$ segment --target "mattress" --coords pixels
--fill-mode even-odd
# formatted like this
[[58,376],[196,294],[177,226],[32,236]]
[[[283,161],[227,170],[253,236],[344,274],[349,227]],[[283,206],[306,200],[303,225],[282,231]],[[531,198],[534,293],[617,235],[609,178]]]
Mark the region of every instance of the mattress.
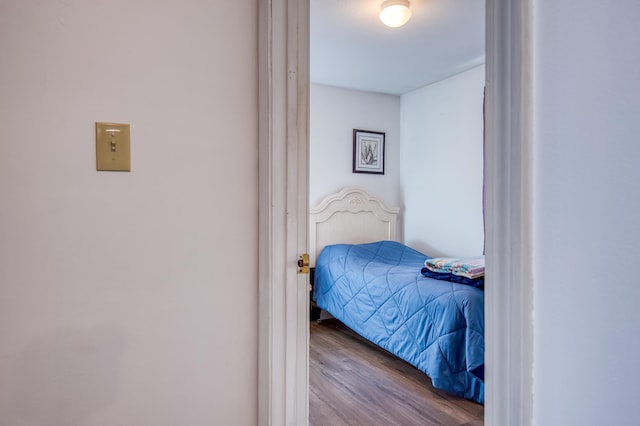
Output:
[[343,244],[326,246],[318,258],[316,265],[313,297],[318,306],[327,311],[357,333],[426,373],[431,379],[434,387],[484,404],[484,291],[464,284],[426,278],[420,272],[428,256],[398,242],[381,241],[373,243],[353,245]]

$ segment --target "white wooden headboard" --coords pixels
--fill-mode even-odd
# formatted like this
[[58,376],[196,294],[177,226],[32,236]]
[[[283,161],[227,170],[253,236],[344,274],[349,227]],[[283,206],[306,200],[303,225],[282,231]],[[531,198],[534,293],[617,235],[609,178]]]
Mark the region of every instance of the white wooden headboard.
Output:
[[369,194],[364,189],[348,187],[335,194],[330,194],[323,199],[318,206],[310,210],[310,242],[310,264],[314,268],[317,257],[326,245],[343,243],[356,244],[385,240],[396,240],[397,230],[397,219],[400,209],[388,206],[380,199]]

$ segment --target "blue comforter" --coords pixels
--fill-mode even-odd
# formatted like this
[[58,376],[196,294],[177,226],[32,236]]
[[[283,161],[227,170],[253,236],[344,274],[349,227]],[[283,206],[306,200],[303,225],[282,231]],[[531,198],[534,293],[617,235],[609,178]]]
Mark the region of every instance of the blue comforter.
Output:
[[327,311],[357,333],[425,372],[431,379],[434,387],[484,404],[484,292],[471,286],[424,277],[420,272],[428,256],[399,243],[388,240],[374,243],[357,245],[338,244],[325,247],[317,259],[313,297],[319,307]]

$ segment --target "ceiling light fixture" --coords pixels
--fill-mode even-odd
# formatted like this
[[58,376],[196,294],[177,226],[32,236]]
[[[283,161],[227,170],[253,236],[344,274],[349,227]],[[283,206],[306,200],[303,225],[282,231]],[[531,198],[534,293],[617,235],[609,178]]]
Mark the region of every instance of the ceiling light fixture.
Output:
[[409,7],[410,4],[408,0],[385,0],[382,5],[382,9],[379,16],[380,20],[386,25],[393,28],[399,27],[407,23],[410,18],[412,13]]

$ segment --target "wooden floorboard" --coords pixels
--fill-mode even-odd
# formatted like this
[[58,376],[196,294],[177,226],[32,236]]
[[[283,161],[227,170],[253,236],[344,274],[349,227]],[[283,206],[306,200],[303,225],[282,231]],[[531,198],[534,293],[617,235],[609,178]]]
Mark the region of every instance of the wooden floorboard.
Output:
[[319,324],[312,322],[310,326],[309,407],[309,426],[338,426],[342,425],[357,426],[395,425],[404,426],[420,425],[433,426],[484,426],[484,406],[435,389],[426,375],[410,365],[364,339],[336,320],[330,319]]

